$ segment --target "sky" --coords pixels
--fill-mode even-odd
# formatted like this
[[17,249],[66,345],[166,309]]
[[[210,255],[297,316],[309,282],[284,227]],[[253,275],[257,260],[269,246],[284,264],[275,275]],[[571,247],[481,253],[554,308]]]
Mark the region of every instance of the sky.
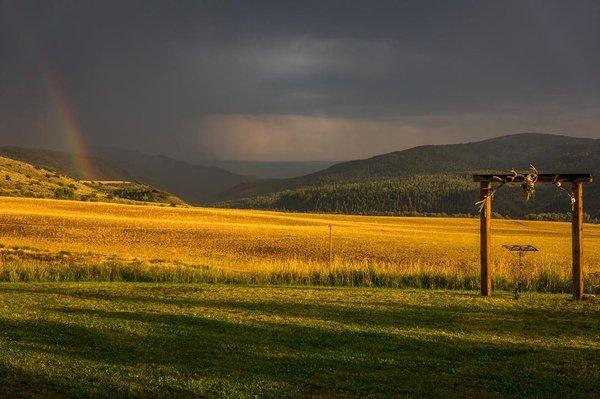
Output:
[[196,162],[217,159],[256,160],[343,160],[361,158],[425,144],[465,142],[521,132],[542,132],[600,139],[600,2],[596,1],[285,1],[126,1],[52,1],[0,0],[0,144],[85,152],[91,146],[112,146],[165,155]]

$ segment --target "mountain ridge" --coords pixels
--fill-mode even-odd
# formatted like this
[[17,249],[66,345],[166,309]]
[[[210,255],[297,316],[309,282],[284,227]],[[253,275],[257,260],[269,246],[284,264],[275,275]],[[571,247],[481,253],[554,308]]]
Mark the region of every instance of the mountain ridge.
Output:
[[[62,151],[7,146],[0,148],[0,155],[54,170],[77,179],[116,180],[123,180],[146,183],[179,196],[188,202],[198,204],[205,203],[211,200],[224,190],[237,184],[252,180],[253,178],[234,174],[218,167],[210,166],[194,165],[162,155],[150,155],[135,151],[103,147],[91,147],[88,155],[76,155]],[[78,166],[82,158],[87,163],[93,165],[93,176],[83,176]]]
[[290,178],[302,176],[323,170],[342,161],[249,161],[227,160],[209,161],[207,165],[216,166],[237,174],[255,177],[259,179],[276,178]]
[[[319,172],[291,179],[266,179],[239,185],[223,193],[220,199],[227,200],[262,195],[308,185],[311,186],[362,181],[371,179],[400,178],[420,174],[424,174],[489,170],[501,170],[513,168],[528,168],[530,163],[550,172],[586,172],[598,164],[585,163],[579,155],[583,152],[592,150],[600,152],[600,140],[542,133],[519,133],[473,142],[439,145],[425,145],[379,155],[364,159],[339,163]],[[550,151],[547,144],[540,148],[539,141],[552,140]],[[566,144],[575,154],[562,152]]]
[[[521,133],[474,142],[442,145],[426,145],[334,165],[326,170],[293,179],[263,180],[241,184],[225,192],[219,205],[237,207],[371,214],[450,213],[475,213],[473,203],[478,196],[477,185],[472,180],[472,173],[505,171],[514,168],[526,171],[532,163],[543,173],[600,173],[600,140],[539,133]],[[539,200],[524,204],[516,189],[509,192],[497,201],[497,210],[509,216],[520,217],[528,213],[567,213],[560,193],[556,193],[547,185],[539,185]],[[596,217],[600,217],[600,191],[598,186],[591,184],[586,193],[587,201],[586,210]]]

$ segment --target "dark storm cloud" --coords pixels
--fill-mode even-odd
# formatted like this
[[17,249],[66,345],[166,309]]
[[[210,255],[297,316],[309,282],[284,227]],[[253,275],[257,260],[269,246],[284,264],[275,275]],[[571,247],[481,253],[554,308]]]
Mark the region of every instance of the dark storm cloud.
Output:
[[62,88],[81,131],[89,143],[122,146],[190,158],[225,157],[277,159],[350,158],[425,143],[461,141],[529,130],[540,130],[592,137],[599,137],[600,69],[600,5],[596,2],[481,2],[421,2],[271,2],[61,1],[47,2],[1,1],[0,6],[0,136],[7,143],[61,147],[64,138],[39,68],[49,68]]

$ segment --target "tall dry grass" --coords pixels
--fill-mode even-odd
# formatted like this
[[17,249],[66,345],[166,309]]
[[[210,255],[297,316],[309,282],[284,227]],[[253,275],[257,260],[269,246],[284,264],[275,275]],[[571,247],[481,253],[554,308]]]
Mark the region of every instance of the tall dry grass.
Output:
[[[48,255],[25,258],[3,256],[0,260],[0,281],[7,282],[111,281],[170,283],[217,283],[236,284],[338,286],[402,288],[423,288],[476,290],[479,286],[479,271],[471,267],[456,268],[449,263],[447,267],[434,266],[420,263],[402,264],[384,264],[367,260],[345,262],[335,259],[331,265],[318,261],[308,261],[293,259],[284,261],[266,260],[241,268],[219,267],[206,264],[187,264],[175,262],[118,259],[114,258],[100,259],[96,257],[72,257],[63,253],[56,256]],[[520,273],[519,279],[525,291],[549,292],[571,292],[571,277],[569,272],[553,264],[541,264],[537,262],[527,262],[524,271]],[[517,281],[514,265],[504,261],[495,261],[494,266],[494,288],[504,290],[513,290]],[[588,293],[600,293],[600,273],[586,275],[586,285]]]
[[[347,286],[406,287],[476,289],[479,285],[478,246],[478,221],[474,219],[406,218],[303,214],[194,208],[182,209],[95,203],[9,198],[0,198],[0,243],[5,246],[0,252],[0,281],[138,281],[161,282],[205,282]],[[516,259],[501,249],[501,244],[526,243],[535,245],[541,251],[527,256],[523,277],[525,290],[564,292],[570,291],[570,226],[566,223],[498,220],[493,223],[494,284],[496,289],[514,288]],[[586,225],[584,247],[585,270],[588,292],[598,292],[598,273],[600,269],[600,225]],[[329,265],[328,227],[331,223],[334,227],[333,243],[335,260]]]

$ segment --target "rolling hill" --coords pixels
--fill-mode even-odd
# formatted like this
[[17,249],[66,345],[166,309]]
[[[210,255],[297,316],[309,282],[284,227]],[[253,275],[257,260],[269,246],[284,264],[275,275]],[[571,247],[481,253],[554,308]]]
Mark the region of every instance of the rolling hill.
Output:
[[[365,159],[341,163],[319,172],[291,179],[271,179],[245,183],[224,192],[222,205],[238,207],[373,214],[440,213],[474,213],[473,201],[477,196],[477,185],[471,182],[471,173],[516,168],[526,169],[531,162],[545,173],[576,172],[600,172],[600,140],[534,133],[526,133],[500,137],[473,143],[422,146]],[[506,190],[507,194],[499,195],[496,202],[496,211],[507,215],[520,217],[532,213],[563,213],[569,210],[564,205],[564,194],[551,187],[540,186],[535,200],[525,204],[517,190]],[[600,217],[600,190],[592,183],[586,193],[587,211],[595,217]]]
[[[473,172],[508,170],[514,168],[526,169],[531,162],[544,173],[583,172],[600,173],[600,140],[535,133],[523,133],[470,143],[422,146],[365,159],[339,163],[322,170],[299,177],[260,179],[233,173],[219,167],[194,165],[168,157],[112,148],[92,148],[86,162],[93,165],[95,180],[136,181],[146,183],[172,193],[193,204],[209,204],[229,207],[364,214],[473,214],[477,212],[473,204],[478,194],[477,185],[470,180]],[[506,216],[521,217],[531,214],[563,214],[562,219],[569,209],[565,193],[547,185],[539,187],[534,201],[525,202],[518,190],[505,188],[496,198],[494,210]],[[0,147],[0,154],[81,179],[77,158],[67,152],[10,147]],[[273,174],[273,163],[222,161],[220,165],[235,170],[253,173],[262,169],[262,174]],[[592,183],[586,190],[586,211],[594,218],[600,218],[600,186]],[[327,165],[293,165],[283,162],[287,166],[293,168],[317,167]]]
[[[86,163],[93,165],[93,180],[120,180],[140,182],[154,186],[174,194],[188,202],[197,204],[211,201],[221,192],[241,183],[253,180],[249,177],[238,175],[217,167],[194,165],[164,156],[143,154],[139,152],[110,148],[97,147],[91,149],[90,154],[84,157]],[[54,170],[77,179],[90,178],[82,175],[79,166],[81,156],[76,156],[66,152],[38,149],[14,147],[0,147],[0,155],[32,164],[41,167]]]
[[0,196],[40,198],[71,199],[71,200],[131,203],[148,202],[175,205],[187,205],[181,199],[169,193],[157,189],[149,185],[122,181],[80,181],[54,171],[34,166],[27,163],[4,157],[0,157]]
[[287,161],[270,161],[266,162],[252,161],[220,160],[222,161],[213,161],[208,164],[219,167],[234,173],[249,176],[255,176],[259,178],[288,178],[297,177],[321,171],[337,163],[332,161],[307,161],[303,162]]

